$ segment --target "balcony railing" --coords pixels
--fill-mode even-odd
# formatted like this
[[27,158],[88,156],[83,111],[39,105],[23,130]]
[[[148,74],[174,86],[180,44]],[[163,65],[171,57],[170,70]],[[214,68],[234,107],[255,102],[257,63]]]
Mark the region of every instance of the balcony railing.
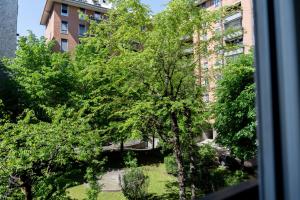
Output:
[[197,6],[207,1],[208,0],[195,0],[195,3]]
[[228,57],[231,56],[238,55],[239,54],[243,54],[244,52],[244,47],[238,47],[238,48],[231,50],[225,51],[224,56]]
[[237,19],[242,18],[242,13],[240,12],[238,12],[225,18],[224,23],[228,23],[229,22]]
[[185,49],[183,51],[184,56],[185,55],[189,55],[194,53],[194,51],[193,47]]
[[231,40],[237,38],[242,37],[244,33],[243,32],[243,28],[241,27],[236,27],[231,30],[225,30],[226,32],[228,31],[228,33],[224,36],[224,40]]

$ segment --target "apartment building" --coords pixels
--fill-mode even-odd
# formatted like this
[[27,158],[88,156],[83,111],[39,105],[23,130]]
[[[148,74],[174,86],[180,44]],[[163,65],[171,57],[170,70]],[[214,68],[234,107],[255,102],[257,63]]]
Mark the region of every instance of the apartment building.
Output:
[[14,57],[17,44],[17,28],[18,8],[18,0],[0,0],[0,13],[1,11],[0,19],[1,23],[0,24],[0,58],[5,57]]
[[234,12],[230,12],[230,14],[226,16],[222,19],[220,23],[215,23],[215,32],[221,31],[225,32],[230,29],[233,30],[229,35],[224,35],[223,40],[223,45],[234,45],[235,48],[228,50],[224,50],[201,60],[201,71],[199,74],[202,85],[206,87],[206,92],[204,95],[204,101],[208,102],[212,102],[215,100],[214,95],[217,80],[222,77],[220,70],[224,65],[229,58],[233,59],[237,56],[241,54],[248,53],[254,45],[254,23],[253,8],[253,4],[252,0],[198,0],[195,4],[201,8],[207,9],[212,11],[223,7],[230,8],[234,8]]
[[91,19],[99,21],[105,18],[105,14],[113,5],[106,0],[46,0],[44,10],[41,19],[40,23],[46,27],[45,36],[48,41],[54,40],[56,44],[55,45],[54,50],[63,52],[72,51],[80,41],[80,37],[83,37],[88,28],[89,24],[86,20],[85,16],[87,16]]

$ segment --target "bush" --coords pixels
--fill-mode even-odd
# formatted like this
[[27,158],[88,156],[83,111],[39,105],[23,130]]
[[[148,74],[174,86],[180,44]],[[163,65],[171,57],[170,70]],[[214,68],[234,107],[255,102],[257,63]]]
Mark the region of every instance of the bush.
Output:
[[174,156],[170,155],[171,156],[168,156],[164,158],[164,162],[167,173],[175,176],[177,175],[177,165],[176,160]]
[[230,186],[238,184],[246,180],[248,177],[247,173],[244,172],[240,170],[238,170],[233,173],[227,176],[225,180],[226,184],[226,186]]
[[210,168],[214,167],[218,165],[217,160],[217,153],[215,149],[210,145],[206,144],[201,146],[199,152],[199,160],[201,167],[206,167]]
[[145,175],[142,169],[138,168],[132,168],[125,172],[125,173],[121,182],[121,185],[122,191],[125,197],[129,200],[141,200],[145,199],[147,195],[147,191],[149,184],[149,177]]

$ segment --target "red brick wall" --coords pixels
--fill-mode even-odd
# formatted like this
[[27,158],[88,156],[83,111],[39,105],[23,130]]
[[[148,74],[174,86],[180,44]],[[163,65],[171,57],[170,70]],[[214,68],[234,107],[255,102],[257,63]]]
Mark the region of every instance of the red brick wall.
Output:
[[[48,40],[55,40],[56,44],[54,48],[55,51],[60,51],[61,47],[60,48],[61,39],[67,39],[68,41],[68,49],[69,51],[73,51],[78,43],[79,43],[79,36],[78,38],[79,30],[79,24],[85,24],[87,28],[89,24],[85,21],[79,19],[79,8],[72,6],[68,5],[68,16],[62,16],[61,13],[61,4],[56,2],[53,6],[53,10],[50,18],[48,23],[46,27],[46,31],[45,36]],[[65,34],[61,33],[61,21],[67,21],[68,23],[68,34]],[[86,10],[86,14],[89,15],[93,15],[95,11]]]

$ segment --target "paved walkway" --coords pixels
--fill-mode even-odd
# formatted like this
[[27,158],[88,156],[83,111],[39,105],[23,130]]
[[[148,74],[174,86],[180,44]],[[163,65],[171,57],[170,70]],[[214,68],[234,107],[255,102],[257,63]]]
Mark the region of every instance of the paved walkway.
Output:
[[119,176],[120,177],[122,177],[123,173],[124,175],[124,170],[115,170],[113,171],[112,171],[105,173],[102,177],[98,182],[102,187],[102,191],[107,192],[112,192],[121,191],[120,182]]

